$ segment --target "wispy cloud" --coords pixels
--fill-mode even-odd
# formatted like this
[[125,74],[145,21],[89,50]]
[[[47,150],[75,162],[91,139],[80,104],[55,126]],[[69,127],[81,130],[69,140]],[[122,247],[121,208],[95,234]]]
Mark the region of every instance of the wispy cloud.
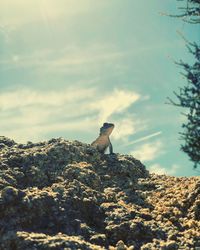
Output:
[[[92,119],[89,117],[85,116],[85,118],[77,120],[58,121],[52,122],[48,122],[49,117],[43,117],[44,122],[42,122],[41,116],[29,117],[28,117],[26,113],[26,116],[21,117],[20,122],[18,118],[19,125],[16,125],[16,121],[17,122],[15,118],[11,119],[15,122],[14,123],[12,127],[4,130],[2,128],[3,135],[11,138],[14,139],[19,142],[33,141],[37,141],[46,139],[46,135],[50,133],[56,134],[56,137],[63,136],[63,134],[67,134],[71,135],[72,130],[76,137],[70,139],[79,139],[78,137],[78,133],[76,132],[88,133],[96,129],[96,121]],[[31,120],[27,119],[31,118]]]
[[61,91],[47,91],[49,92],[43,91],[39,91],[27,89],[21,90],[17,90],[9,92],[1,93],[0,96],[0,110],[8,110],[13,108],[17,108],[34,105],[45,105],[49,107],[53,106],[56,107],[66,104],[66,103],[75,102],[78,100],[80,101],[80,100],[88,98],[96,92],[95,88],[85,89],[81,88],[77,89],[73,88],[68,88]]
[[130,154],[131,154],[136,158],[142,161],[151,161],[155,159],[162,153],[163,153],[163,146],[162,142],[158,140],[158,141],[153,142],[144,144],[136,149],[136,150],[131,151]]
[[[36,138],[41,138],[43,134],[56,130],[69,129],[71,125],[75,130],[83,128],[86,119],[89,114],[86,108],[87,102],[96,92],[95,88],[86,88],[82,89],[80,88],[73,87],[54,92],[52,91],[37,91],[32,89],[14,90],[11,92],[5,92],[0,94],[0,120],[1,118],[0,128],[3,134],[10,136],[21,141],[25,139],[30,140]],[[80,117],[84,115],[83,119],[77,121],[77,117]],[[74,124],[76,120],[77,125]],[[92,118],[90,122],[92,123]]]
[[126,146],[127,146],[135,144],[139,142],[145,141],[157,136],[161,135],[162,133],[162,131],[158,131],[158,132],[145,136],[133,141],[129,142],[123,145]]
[[126,118],[119,120],[121,121],[115,122],[116,126],[117,129],[114,130],[112,134],[113,139],[117,140],[122,139],[124,140],[126,138],[130,135],[134,134],[136,131],[136,126],[132,118],[130,117],[126,117]]
[[149,173],[154,173],[162,175],[164,174],[167,175],[173,175],[178,174],[178,173],[180,169],[182,167],[176,164],[171,165],[173,166],[167,168],[162,166],[159,164],[154,164],[150,166],[149,165],[148,170],[151,172]]
[[49,74],[53,72],[57,74],[63,73],[66,74],[75,74],[86,73],[91,74],[91,71],[95,72],[107,67],[112,68],[118,67],[118,71],[121,64],[119,66],[119,60],[124,56],[124,52],[121,51],[112,44],[94,44],[83,47],[76,45],[70,45],[69,45],[61,49],[52,50],[47,48],[34,51],[28,54],[10,54],[9,57],[0,59],[0,64],[2,69],[7,70],[15,69],[15,68],[23,70],[26,69],[33,69],[37,75],[40,71],[42,74],[47,73]]
[[112,61],[122,57],[124,54],[120,51],[116,49],[113,45],[108,45],[108,44],[103,46],[100,44],[93,44],[88,47],[85,47],[84,49],[77,46],[70,46],[65,48],[59,57],[51,62],[50,63],[52,67],[59,67],[71,65],[73,66],[85,64],[91,64],[97,62],[99,62]]
[[[92,131],[98,131],[99,127],[109,118],[111,119],[113,114],[114,115],[124,111],[120,118],[121,122],[121,129],[115,137],[117,139],[129,135],[134,130],[132,121],[127,118],[127,108],[131,106],[140,96],[134,92],[130,92],[126,90],[116,89],[109,93],[103,93],[98,91],[98,88],[82,88],[78,87],[70,87],[66,88],[61,91],[37,91],[32,89],[14,90],[11,92],[2,92],[0,95],[0,120],[1,118],[0,128],[3,134],[13,137],[20,141],[27,139],[28,140],[42,138],[45,133],[74,130],[72,131],[87,131],[89,134]],[[118,105],[114,104],[117,97],[119,101]]]
[[146,129],[146,122],[142,120],[137,116],[133,114],[126,114],[116,120],[114,120],[115,126],[116,124],[116,129],[114,130],[112,134],[112,138],[115,140],[121,140],[123,143],[117,146],[121,147],[125,147],[129,138],[129,136],[131,136],[145,129]]
[[[99,98],[93,102],[90,106],[91,109],[99,112],[99,122],[101,123],[104,121],[108,120],[112,114],[116,113],[120,113],[125,110],[129,107],[134,103],[140,99],[140,95],[138,93],[131,91],[127,91],[123,90],[115,89],[113,93],[106,95],[108,96],[104,96],[101,98]],[[130,125],[129,123],[129,127],[130,129]]]

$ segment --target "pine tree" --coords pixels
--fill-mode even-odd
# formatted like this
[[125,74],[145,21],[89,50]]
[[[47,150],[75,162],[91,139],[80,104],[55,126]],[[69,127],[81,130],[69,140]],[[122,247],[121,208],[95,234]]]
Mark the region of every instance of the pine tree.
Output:
[[[185,152],[189,156],[190,160],[194,163],[194,168],[197,168],[200,164],[200,44],[188,42],[188,46],[189,52],[193,54],[195,61],[192,65],[190,65],[181,61],[178,63],[184,70],[184,75],[187,80],[187,85],[179,89],[179,93],[174,92],[177,98],[177,101],[173,101],[172,99],[168,98],[171,104],[182,107],[187,109],[187,113],[185,114],[187,118],[187,122],[182,125],[183,131],[179,134],[181,134],[181,138],[184,142],[181,146],[181,150]],[[185,3],[187,5],[184,7],[180,7],[181,13],[177,15],[169,15],[172,17],[176,17],[183,18],[183,21],[190,23],[200,25],[200,0],[177,0]]]
[[185,70],[184,75],[187,80],[187,85],[180,88],[179,93],[173,92],[176,96],[178,101],[176,102],[169,98],[168,98],[172,104],[188,109],[186,114],[187,118],[187,123],[182,124],[183,131],[181,134],[181,138],[185,143],[181,145],[181,149],[188,154],[189,158],[194,162],[195,169],[200,163],[200,47],[195,43],[191,43],[188,45],[189,51],[195,56],[195,61],[193,65],[190,65],[181,61],[181,62],[177,63]]
[[175,15],[170,15],[168,16],[182,18],[182,20],[192,24],[196,24],[200,23],[200,0],[177,0],[177,1],[185,3],[181,6],[178,8],[180,12],[179,14]]

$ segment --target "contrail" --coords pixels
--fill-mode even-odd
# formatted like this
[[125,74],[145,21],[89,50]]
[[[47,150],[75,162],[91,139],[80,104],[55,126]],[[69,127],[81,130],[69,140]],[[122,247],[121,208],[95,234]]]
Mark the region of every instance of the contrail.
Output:
[[131,142],[124,145],[125,146],[131,145],[139,142],[147,140],[151,138],[159,135],[162,134],[162,131],[161,131],[154,133],[147,136],[143,137]]

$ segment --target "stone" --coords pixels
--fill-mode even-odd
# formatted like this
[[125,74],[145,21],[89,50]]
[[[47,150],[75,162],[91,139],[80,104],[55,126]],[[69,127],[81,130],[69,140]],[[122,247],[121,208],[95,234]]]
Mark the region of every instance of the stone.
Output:
[[112,156],[101,154],[89,145],[76,141],[68,141],[62,138],[54,138],[48,141],[35,143],[19,144],[8,138],[1,136],[0,141],[0,249],[8,250],[17,249],[31,250],[98,249],[138,250],[159,249],[193,249],[199,247],[199,233],[200,223],[199,219],[200,203],[199,191],[200,183],[200,177],[177,177],[152,174],[148,172],[143,164],[132,156],[117,154]]

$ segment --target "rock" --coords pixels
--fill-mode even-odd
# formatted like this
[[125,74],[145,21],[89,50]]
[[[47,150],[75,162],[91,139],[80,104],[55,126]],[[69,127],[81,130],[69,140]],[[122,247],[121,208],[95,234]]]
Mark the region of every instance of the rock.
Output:
[[127,247],[122,240],[121,240],[117,242],[116,246],[116,250],[126,250],[127,248]]
[[200,246],[199,232],[200,224],[199,216],[200,212],[200,177],[185,178],[179,178],[171,176],[150,174],[142,163],[131,156],[116,154],[112,156],[101,154],[89,145],[76,141],[68,141],[61,138],[35,143],[19,144],[8,138],[0,136],[0,249],[9,250],[36,250],[93,249],[116,249],[120,250],[159,249],[194,249]]
[[1,197],[4,203],[10,203],[16,201],[18,201],[16,200],[20,197],[18,189],[15,188],[11,186],[8,186],[4,188],[3,189],[1,192]]
[[161,243],[161,248],[159,249],[166,250],[175,250],[179,248],[178,244],[174,241],[169,241]]
[[2,244],[1,245],[2,249],[26,250],[63,250],[70,249],[97,250],[105,250],[105,248],[103,247],[97,246],[85,241],[80,237],[74,236],[70,236],[60,233],[54,236],[49,235],[42,233],[31,233],[22,231],[16,232],[11,231],[6,233],[1,240]]
[[5,146],[11,147],[15,145],[16,143],[15,144],[14,140],[12,140],[6,137],[2,136],[0,136],[0,143],[3,148],[3,144]]
[[93,235],[90,239],[90,241],[92,244],[99,245],[103,246],[108,247],[109,245],[107,238],[105,234],[95,234],[97,235]]

